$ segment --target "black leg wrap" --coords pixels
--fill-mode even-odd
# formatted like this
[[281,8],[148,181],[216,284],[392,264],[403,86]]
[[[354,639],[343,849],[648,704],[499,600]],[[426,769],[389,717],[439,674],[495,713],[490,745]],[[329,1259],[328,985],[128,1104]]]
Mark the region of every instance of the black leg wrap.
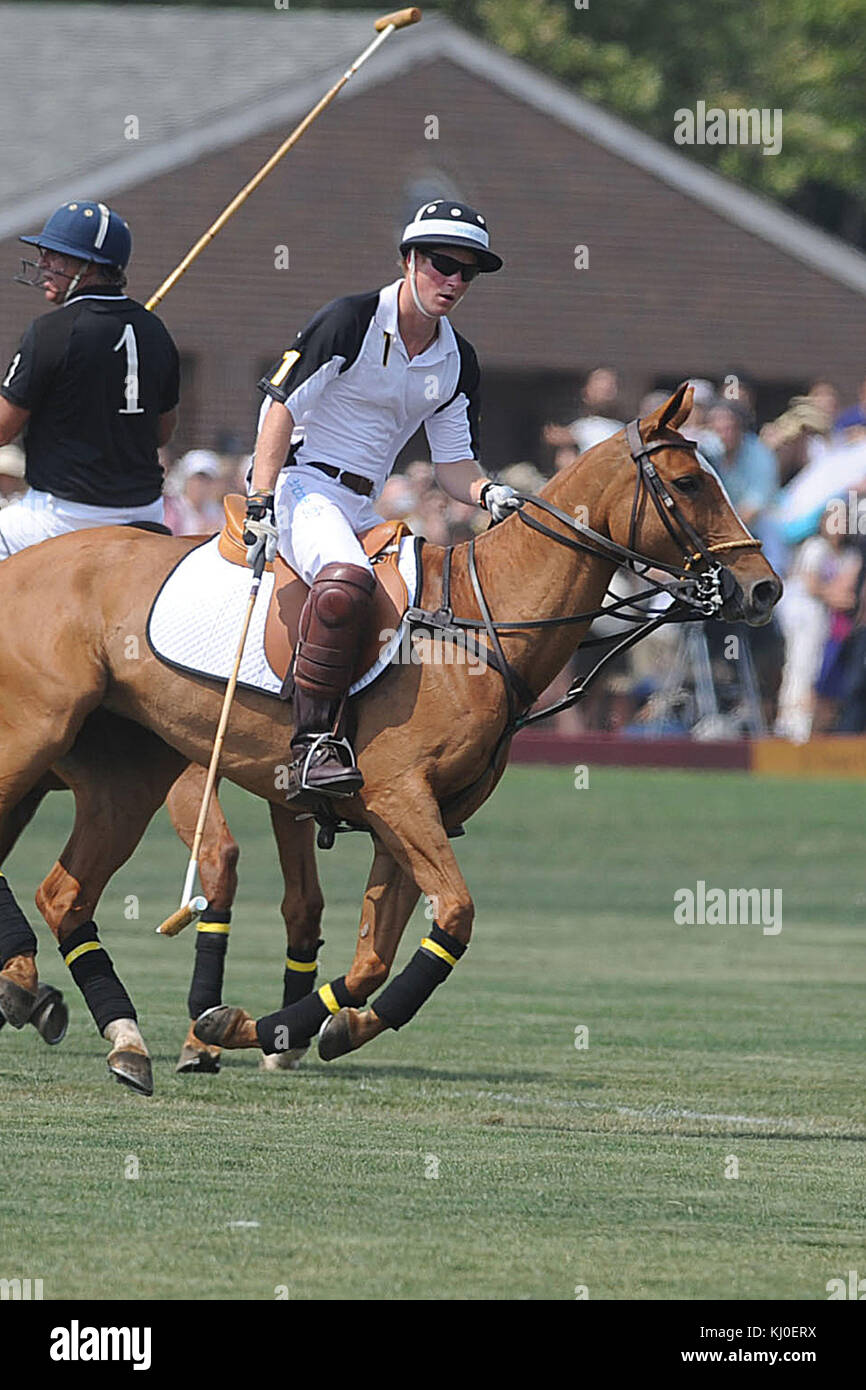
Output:
[[317,974],[316,968],[317,954],[323,942],[319,941],[316,946],[307,950],[288,948],[283,981],[282,1009],[287,1008],[308,996],[314,988]]
[[218,912],[208,907],[203,913],[198,925],[196,939],[195,962],[188,998],[189,1017],[194,1020],[207,1009],[221,1004],[225,964],[231,915],[229,911]]
[[403,971],[388,984],[372,1005],[375,1014],[390,1028],[399,1029],[411,1020],[437,987],[450,975],[453,965],[465,952],[467,947],[435,924],[429,934]]
[[110,957],[99,942],[96,924],[92,920],[76,928],[58,948],[83,996],[101,1035],[109,1023],[121,1018],[137,1020],[137,1014],[127,992],[115,973]]
[[215,924],[229,926],[231,922],[231,909],[219,910],[208,905],[202,914],[200,920],[200,924]]
[[37,940],[27,920],[15,899],[4,875],[0,872],[0,968],[4,967],[9,960],[16,956],[24,954],[35,954],[37,949]]
[[345,986],[345,977],[340,977],[288,1007],[259,1019],[256,1025],[257,1034],[263,1053],[270,1054],[304,1046],[317,1032],[323,1022],[334,1012],[333,1003],[340,1007],[351,1007],[357,1004]]

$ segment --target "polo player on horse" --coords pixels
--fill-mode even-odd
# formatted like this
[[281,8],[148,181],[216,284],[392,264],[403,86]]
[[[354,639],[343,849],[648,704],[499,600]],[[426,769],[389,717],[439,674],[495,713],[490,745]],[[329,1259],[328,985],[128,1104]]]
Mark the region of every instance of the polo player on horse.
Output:
[[486,220],[468,205],[440,198],[420,207],[400,239],[403,277],[380,290],[339,298],[319,310],[259,386],[267,397],[262,407],[246,515],[248,558],[253,565],[264,547],[269,559],[276,549],[311,588],[299,623],[299,640],[293,668],[295,720],[288,799],[309,792],[330,797],[353,796],[364,784],[351,744],[342,734],[342,716],[375,590],[374,571],[358,537],[382,521],[374,506],[400,450],[423,422],[439,486],[457,501],[483,506],[497,522],[520,504],[513,489],[487,478],[478,465],[479,367],[473,346],[451,328],[448,318],[478,274],[498,271],[504,262],[490,248]]

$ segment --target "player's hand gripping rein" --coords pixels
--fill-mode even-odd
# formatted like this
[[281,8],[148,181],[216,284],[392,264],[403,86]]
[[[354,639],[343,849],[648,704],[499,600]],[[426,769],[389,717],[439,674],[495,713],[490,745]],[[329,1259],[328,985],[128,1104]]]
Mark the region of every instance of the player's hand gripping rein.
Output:
[[479,500],[481,507],[489,513],[494,523],[502,522],[511,512],[522,507],[524,502],[510,485],[487,482],[482,489]]

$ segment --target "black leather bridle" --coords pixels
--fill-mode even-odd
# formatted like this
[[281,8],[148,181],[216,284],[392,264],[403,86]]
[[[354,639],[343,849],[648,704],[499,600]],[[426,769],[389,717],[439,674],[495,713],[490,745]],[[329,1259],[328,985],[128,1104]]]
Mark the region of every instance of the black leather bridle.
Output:
[[651,456],[655,452],[679,448],[697,460],[697,444],[683,438],[645,442],[640,434],[640,421],[635,419],[626,426],[626,438],[637,472],[629,535],[629,548],[633,550],[641,495],[646,492],[652,502],[664,526],[675,543],[684,551],[686,572],[702,557],[710,567],[716,565],[712,555],[725,551],[746,548],[760,548],[761,542],[749,536],[742,540],[706,545],[682,514],[667,486],[655,468]]
[[[578,703],[605,665],[651,632],[670,623],[701,621],[717,616],[736,592],[738,584],[731,571],[714,557],[723,552],[760,547],[762,542],[747,534],[739,541],[707,544],[696,534],[656,469],[651,454],[677,448],[697,458],[697,445],[681,437],[644,442],[639,418],[625,426],[626,442],[637,471],[627,547],[589,528],[543,498],[532,494],[517,494],[523,506],[516,513],[522,523],[555,542],[581,552],[608,559],[647,582],[647,589],[589,612],[548,619],[501,621],[492,618],[477,572],[474,537],[468,544],[468,571],[482,619],[456,618],[451,607],[452,546],[447,548],[443,568],[441,605],[433,612],[411,607],[405,616],[411,625],[454,641],[501,672],[507,699],[507,723],[497,748],[517,730]],[[533,691],[507,660],[499,638],[500,633],[591,622],[600,616],[611,617],[631,625],[625,636],[597,662],[588,674],[574,681],[563,699],[532,714],[524,713],[536,700]],[[635,549],[637,526],[643,497],[652,503],[670,537],[683,553],[683,565],[668,564],[643,555]],[[664,593],[674,601],[658,618],[650,617],[636,605]],[[571,534],[559,532],[526,510],[527,506],[541,510],[566,526]],[[650,569],[670,575],[669,582],[647,578]],[[609,637],[583,642],[584,647],[609,643]],[[491,646],[482,644],[485,635]]]

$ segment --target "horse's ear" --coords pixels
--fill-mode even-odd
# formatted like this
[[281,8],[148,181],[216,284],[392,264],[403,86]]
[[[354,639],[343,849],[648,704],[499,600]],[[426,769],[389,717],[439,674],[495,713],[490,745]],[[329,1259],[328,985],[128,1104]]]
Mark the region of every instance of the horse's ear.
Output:
[[667,429],[677,430],[691,414],[694,390],[689,382],[685,381],[677,389],[671,397],[651,414],[642,423],[650,427],[650,433]]

